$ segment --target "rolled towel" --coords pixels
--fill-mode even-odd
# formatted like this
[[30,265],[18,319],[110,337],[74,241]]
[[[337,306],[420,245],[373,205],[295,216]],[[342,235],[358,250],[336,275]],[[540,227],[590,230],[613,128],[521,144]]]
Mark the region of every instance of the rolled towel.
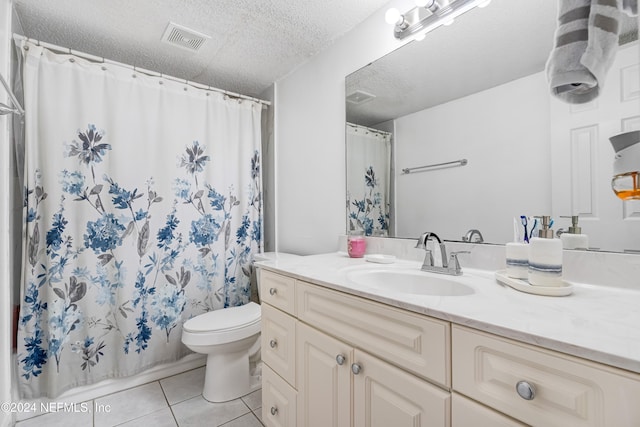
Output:
[[591,5],[591,0],[558,0],[558,26],[556,30],[554,47],[546,65],[547,76],[551,89],[552,94],[567,102],[575,104],[589,102],[598,96],[599,89],[598,81],[591,71],[581,63],[581,59],[587,49],[589,34],[588,28]]
[[638,16],[638,4],[637,0],[622,0],[622,11],[628,15],[631,16]]
[[591,0],[591,8],[589,18],[588,33],[589,35],[587,48],[581,59],[581,63],[593,74],[597,81],[599,88],[603,86],[608,71],[614,61],[618,46],[621,14],[619,0]]

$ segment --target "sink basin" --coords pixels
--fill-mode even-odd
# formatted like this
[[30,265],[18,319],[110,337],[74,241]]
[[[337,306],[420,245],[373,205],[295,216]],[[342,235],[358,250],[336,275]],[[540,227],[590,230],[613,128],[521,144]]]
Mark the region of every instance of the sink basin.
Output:
[[416,269],[365,269],[361,270],[351,271],[347,273],[347,278],[353,282],[367,288],[398,292],[405,294],[439,296],[460,296],[469,295],[474,293],[474,289],[463,283],[458,279],[453,277],[441,276],[433,273],[429,273]]

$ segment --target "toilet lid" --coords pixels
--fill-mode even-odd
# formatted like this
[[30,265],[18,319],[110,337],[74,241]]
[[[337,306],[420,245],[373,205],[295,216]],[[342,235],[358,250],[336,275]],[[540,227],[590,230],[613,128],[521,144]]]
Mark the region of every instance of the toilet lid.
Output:
[[184,323],[183,329],[190,332],[211,332],[236,329],[241,328],[260,321],[261,313],[261,308],[258,304],[251,302],[242,306],[225,308],[207,312],[194,317]]

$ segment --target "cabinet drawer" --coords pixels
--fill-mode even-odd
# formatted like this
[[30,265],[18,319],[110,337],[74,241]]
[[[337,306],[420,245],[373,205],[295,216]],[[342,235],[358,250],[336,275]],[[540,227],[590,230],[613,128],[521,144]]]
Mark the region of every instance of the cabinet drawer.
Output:
[[452,393],[452,427],[467,427],[471,426],[476,427],[526,427],[526,425],[518,422],[499,413],[487,407],[470,400],[456,393]]
[[296,387],[296,365],[295,361],[296,345],[296,319],[266,304],[261,304],[262,312],[261,351],[262,361],[293,386]]
[[298,281],[297,286],[297,306],[298,318],[309,324],[387,361],[395,365],[446,387],[450,387],[450,327],[448,323],[359,298]]
[[290,314],[295,316],[295,279],[277,274],[261,268],[259,269],[260,279],[260,297],[262,302],[266,302],[271,305]]
[[[640,423],[640,406],[637,401],[640,394],[640,376],[573,357],[460,327],[454,326],[452,332],[453,352],[453,389],[528,424],[547,427],[594,426],[637,427]],[[521,382],[521,394],[526,394],[528,384],[534,392],[531,401],[521,397],[516,390],[516,385]]]
[[273,371],[267,366],[263,366],[262,383],[262,419],[264,424],[268,427],[296,427],[296,422],[297,392]]

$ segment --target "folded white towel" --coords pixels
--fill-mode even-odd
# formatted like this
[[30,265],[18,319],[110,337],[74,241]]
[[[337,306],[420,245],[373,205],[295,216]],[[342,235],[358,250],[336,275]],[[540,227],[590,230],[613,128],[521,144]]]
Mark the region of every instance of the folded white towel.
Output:
[[631,16],[638,16],[638,4],[637,0],[622,0],[622,11],[628,15]]
[[547,75],[552,94],[569,103],[577,104],[591,101],[597,97],[617,51],[620,10],[620,0],[559,0],[558,27],[555,34],[555,45],[547,63]]
[[581,63],[594,75],[601,88],[605,80],[607,71],[609,70],[614,60],[618,48],[620,20],[621,16],[619,0],[591,0],[591,8],[589,17],[588,32],[589,36],[587,48],[581,59]]

